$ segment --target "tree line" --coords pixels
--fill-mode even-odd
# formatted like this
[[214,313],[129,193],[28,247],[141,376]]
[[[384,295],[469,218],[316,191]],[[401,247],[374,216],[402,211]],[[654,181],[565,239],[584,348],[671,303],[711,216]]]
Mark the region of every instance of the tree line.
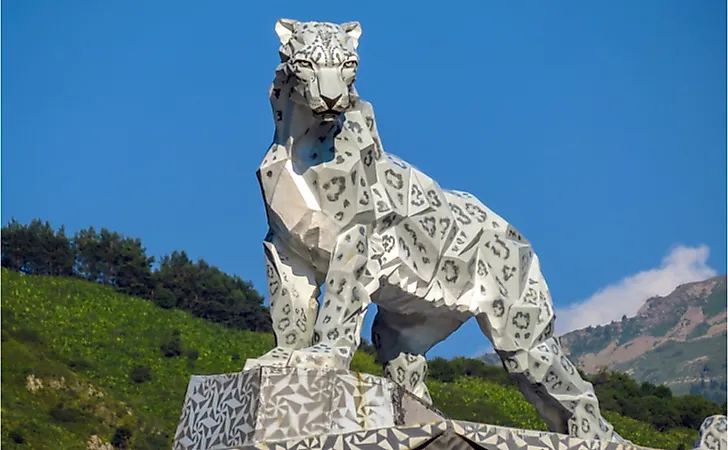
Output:
[[249,281],[227,274],[203,260],[192,261],[184,251],[176,251],[157,259],[146,255],[146,250],[139,238],[128,237],[105,228],[97,230],[92,226],[69,236],[62,225],[57,231],[49,223],[36,218],[28,224],[21,224],[13,218],[1,231],[2,246],[1,265],[11,270],[32,275],[45,275],[78,278],[110,286],[122,293],[150,300],[164,308],[175,308],[187,311],[198,317],[217,322],[232,328],[262,331],[272,331],[268,310],[263,304],[263,298],[253,287]]
[[601,406],[605,409],[617,412],[625,416],[649,423],[661,431],[677,427],[683,427],[697,430],[707,416],[718,414],[725,415],[727,406],[725,401],[720,405],[702,396],[691,394],[675,397],[666,385],[657,385],[647,382],[640,383],[623,373],[609,371],[604,368],[595,375],[586,378],[593,383]]
[[704,377],[704,373],[701,373],[701,378],[700,382],[693,384],[690,388],[688,393],[698,395],[716,401],[726,398],[726,392],[728,388],[726,381],[720,381],[713,379],[706,380]]

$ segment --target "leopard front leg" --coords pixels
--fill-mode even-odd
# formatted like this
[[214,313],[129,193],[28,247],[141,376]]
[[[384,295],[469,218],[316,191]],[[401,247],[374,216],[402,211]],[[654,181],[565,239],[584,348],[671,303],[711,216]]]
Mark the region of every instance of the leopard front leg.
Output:
[[319,284],[314,270],[311,265],[291,251],[282,239],[270,231],[264,241],[264,245],[270,304],[270,310],[276,341],[276,347],[259,358],[246,360],[244,371],[257,366],[285,366],[294,350],[308,347],[312,342],[314,325],[318,307]]
[[368,248],[366,226],[356,225],[347,230],[338,237],[331,259],[326,279],[327,283],[322,304],[314,327],[313,346],[293,352],[289,365],[293,367],[348,369],[351,359],[359,345],[361,328],[366,307],[370,301],[369,295],[362,282],[365,275]]

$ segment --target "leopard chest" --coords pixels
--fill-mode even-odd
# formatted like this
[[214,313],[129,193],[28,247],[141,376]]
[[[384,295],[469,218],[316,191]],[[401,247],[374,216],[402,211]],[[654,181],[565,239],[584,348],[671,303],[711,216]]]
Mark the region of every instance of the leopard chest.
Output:
[[348,114],[339,132],[322,138],[314,134],[299,138],[289,150],[274,143],[259,170],[258,175],[268,211],[268,216],[271,228],[290,239],[293,246],[308,251],[331,253],[342,230],[366,219],[366,213],[372,211],[370,187],[362,157],[374,144],[363,123],[359,123],[360,114],[355,114],[350,118]]

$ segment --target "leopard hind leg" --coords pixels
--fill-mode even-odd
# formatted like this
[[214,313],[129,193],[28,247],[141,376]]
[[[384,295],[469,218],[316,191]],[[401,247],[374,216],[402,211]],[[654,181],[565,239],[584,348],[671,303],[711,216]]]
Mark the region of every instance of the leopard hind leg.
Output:
[[520,301],[505,307],[505,321],[494,320],[485,313],[475,316],[482,331],[487,335],[509,374],[516,382],[524,397],[533,404],[550,430],[579,438],[609,440],[624,442],[600,413],[598,401],[591,383],[583,379],[574,365],[565,354],[553,332],[555,317],[549,295],[546,302],[536,305]]

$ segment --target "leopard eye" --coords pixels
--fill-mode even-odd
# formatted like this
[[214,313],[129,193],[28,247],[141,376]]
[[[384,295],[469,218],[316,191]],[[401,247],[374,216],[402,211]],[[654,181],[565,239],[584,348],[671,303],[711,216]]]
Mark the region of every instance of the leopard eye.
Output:
[[350,61],[346,61],[343,65],[343,67],[348,69],[352,69],[356,68],[358,64],[357,61],[353,60],[348,60]]
[[294,64],[302,68],[308,69],[312,69],[313,67],[312,63],[310,61],[303,59],[299,59],[294,61]]

